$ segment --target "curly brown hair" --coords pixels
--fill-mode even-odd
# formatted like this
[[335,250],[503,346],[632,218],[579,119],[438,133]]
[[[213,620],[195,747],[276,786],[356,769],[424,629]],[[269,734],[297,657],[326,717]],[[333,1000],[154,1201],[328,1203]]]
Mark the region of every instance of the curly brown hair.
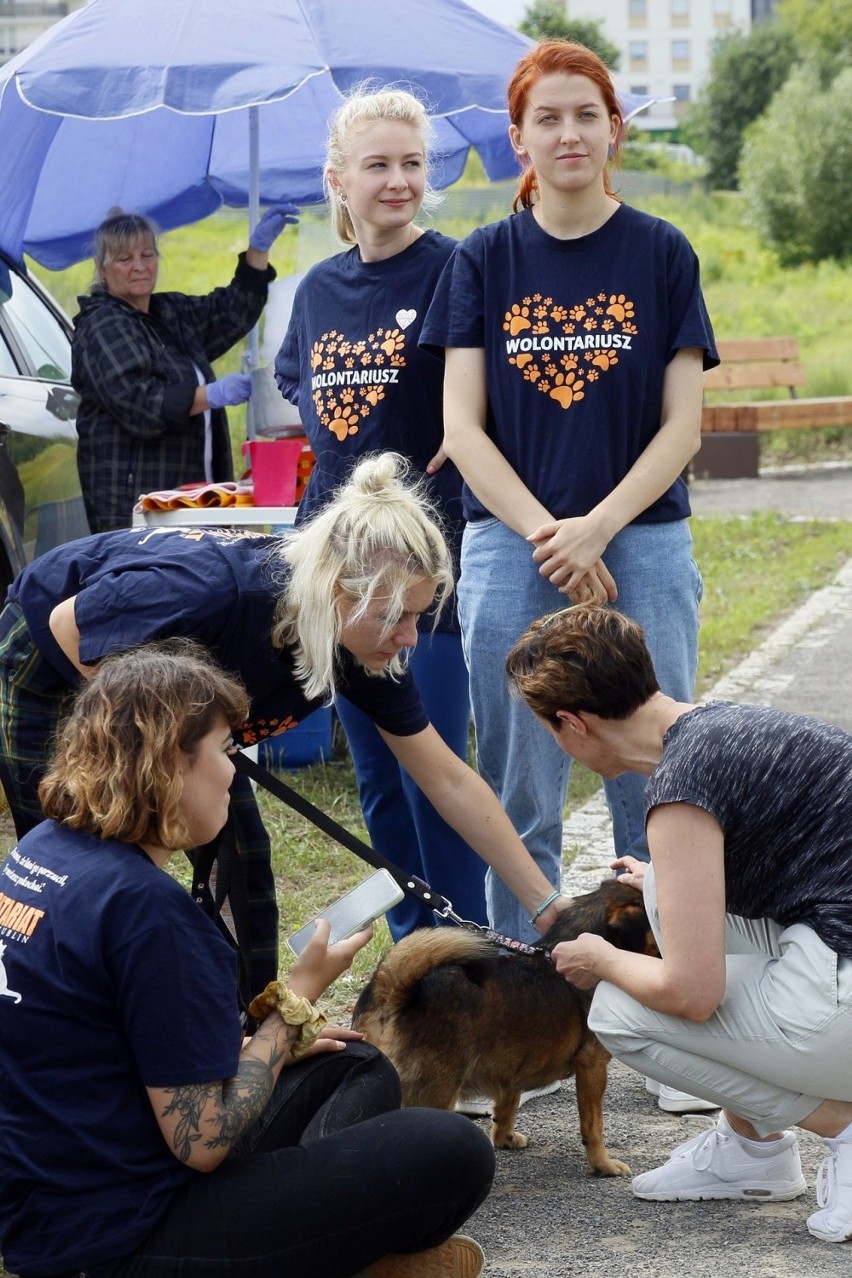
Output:
[[180,810],[182,783],[178,765],[180,751],[191,756],[221,715],[233,729],[246,721],[250,699],[240,683],[221,669],[202,645],[190,640],[174,640],[144,646],[106,658],[77,696],[58,734],[54,759],[38,790],[44,815],[68,826],[108,839],[132,843],[154,840],[166,848],[176,849],[188,846],[189,835]]
[[524,632],[507,657],[506,668],[511,691],[522,698],[538,716],[558,727],[558,711],[587,712],[608,720],[626,719],[660,689],[640,624],[611,608],[594,604],[580,604],[537,619]]

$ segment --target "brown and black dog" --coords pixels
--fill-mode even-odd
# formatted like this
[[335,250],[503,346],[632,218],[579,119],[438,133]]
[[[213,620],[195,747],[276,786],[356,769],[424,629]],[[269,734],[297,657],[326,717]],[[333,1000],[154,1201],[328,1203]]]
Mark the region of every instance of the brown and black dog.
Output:
[[459,1098],[484,1095],[494,1098],[492,1140],[495,1147],[522,1149],[528,1139],[514,1128],[521,1090],[541,1087],[574,1074],[581,1136],[591,1170],[601,1176],[630,1174],[626,1164],[610,1157],[603,1141],[603,1101],[610,1055],[586,1025],[592,992],[578,990],[557,973],[547,954],[557,944],[591,931],[623,949],[656,955],[657,951],[639,891],[610,878],[594,891],[577,898],[535,946],[542,952],[531,956],[508,951],[473,931],[448,927],[420,929],[403,939],[384,956],[354,1008],[352,1025],[392,1060],[402,1080],[403,1105],[452,1109]]

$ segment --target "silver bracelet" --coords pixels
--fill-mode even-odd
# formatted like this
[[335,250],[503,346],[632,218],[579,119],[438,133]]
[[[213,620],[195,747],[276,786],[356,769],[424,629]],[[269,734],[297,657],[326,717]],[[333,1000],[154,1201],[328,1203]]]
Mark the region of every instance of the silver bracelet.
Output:
[[534,925],[542,914],[562,893],[558,890],[554,890],[541,904],[530,919],[530,923]]

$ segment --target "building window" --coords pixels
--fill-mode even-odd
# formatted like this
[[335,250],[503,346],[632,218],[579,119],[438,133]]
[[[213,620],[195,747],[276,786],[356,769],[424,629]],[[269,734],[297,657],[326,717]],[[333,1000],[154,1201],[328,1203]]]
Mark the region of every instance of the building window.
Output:
[[672,84],[672,91],[673,95],[677,103],[686,103],[690,101],[691,95],[691,86],[688,84]]
[[631,27],[643,27],[647,25],[647,0],[629,0],[629,19]]
[[724,28],[730,26],[733,22],[733,0],[714,0],[713,7],[713,18],[714,26],[718,28]]
[[687,40],[674,40],[672,43],[672,70],[690,70],[690,42]]
[[649,91],[647,84],[634,84],[630,86],[629,93],[639,96],[648,96]]
[[671,6],[671,18],[672,26],[679,27],[688,26],[690,18],[690,0],[670,0]]
[[648,45],[646,41],[631,41],[629,44],[629,53],[630,69],[636,71],[641,71],[647,68]]

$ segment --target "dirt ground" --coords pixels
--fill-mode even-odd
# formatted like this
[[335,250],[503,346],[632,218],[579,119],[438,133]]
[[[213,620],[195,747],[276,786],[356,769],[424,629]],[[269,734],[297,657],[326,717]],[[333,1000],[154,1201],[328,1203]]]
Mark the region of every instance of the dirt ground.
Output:
[[[794,1278],[847,1278],[852,1270],[852,1245],[828,1245],[809,1236],[804,1221],[815,1208],[815,1172],[826,1150],[820,1139],[800,1131],[799,1142],[808,1191],[790,1203],[760,1204],[740,1202],[656,1203],[639,1201],[631,1195],[629,1178],[597,1179],[589,1174],[579,1135],[573,1081],[569,1079],[555,1095],[532,1101],[519,1112],[518,1126],[531,1140],[524,1151],[499,1151],[497,1173],[492,1193],[466,1228],[486,1250],[488,1278],[645,1278]],[[708,1116],[664,1115],[644,1088],[644,1079],[617,1063],[612,1063],[605,1105],[605,1134],[610,1154],[628,1163],[636,1174],[663,1162],[674,1147],[708,1125]]]

